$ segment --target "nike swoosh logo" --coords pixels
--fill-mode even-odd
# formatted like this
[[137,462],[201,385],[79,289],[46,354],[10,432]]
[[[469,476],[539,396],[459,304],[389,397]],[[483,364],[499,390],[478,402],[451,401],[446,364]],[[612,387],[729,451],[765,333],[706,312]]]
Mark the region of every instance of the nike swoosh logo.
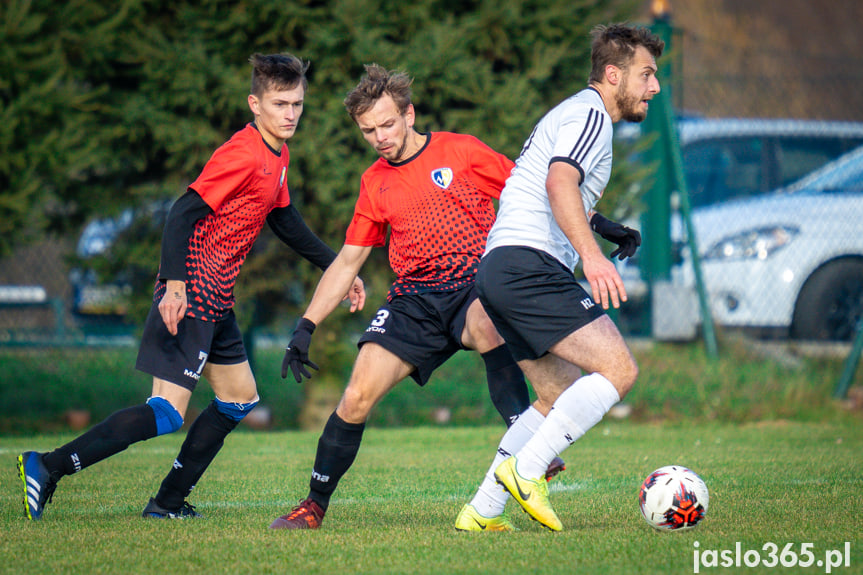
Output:
[[486,529],[487,525],[482,523],[478,520],[475,518],[473,518],[475,522],[480,528],[480,529],[484,530]]
[[514,481],[517,490],[520,498],[524,501],[526,501],[530,498],[531,494],[530,493],[526,494],[521,490],[515,470],[513,468],[512,473],[512,477]]

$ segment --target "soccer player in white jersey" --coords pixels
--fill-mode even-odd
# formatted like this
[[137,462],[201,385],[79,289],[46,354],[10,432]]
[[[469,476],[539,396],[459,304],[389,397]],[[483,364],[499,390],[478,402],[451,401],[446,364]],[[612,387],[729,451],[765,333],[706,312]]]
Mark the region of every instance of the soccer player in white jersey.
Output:
[[[503,436],[494,461],[474,498],[461,511],[482,521],[500,516],[510,494],[532,518],[551,530],[560,531],[563,527],[549,500],[544,474],[548,463],[602,419],[605,413],[626,395],[636,381],[638,366],[623,338],[604,310],[627,300],[624,285],[612,262],[605,257],[592,235],[607,222],[592,212],[610,177],[612,162],[612,123],[622,120],[641,122],[646,116],[649,102],[659,91],[656,61],[665,46],[662,40],[644,28],[614,23],[592,30],[592,66],[588,87],[559,104],[540,120],[525,144],[501,195],[498,218],[491,229],[476,281],[481,302],[536,392],[537,400]],[[579,259],[592,292],[592,298],[576,281],[572,272]]]

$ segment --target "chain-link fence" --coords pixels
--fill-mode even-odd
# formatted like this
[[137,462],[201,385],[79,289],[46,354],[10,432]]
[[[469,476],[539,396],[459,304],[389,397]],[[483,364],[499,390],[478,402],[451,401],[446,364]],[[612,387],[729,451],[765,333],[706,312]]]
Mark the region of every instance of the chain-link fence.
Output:
[[[660,339],[692,339],[700,330],[740,328],[757,335],[851,342],[863,315],[863,245],[858,232],[863,211],[863,101],[852,87],[861,74],[852,54],[841,62],[827,51],[808,49],[767,25],[762,13],[745,23],[707,12],[688,16],[690,20],[713,18],[707,33],[658,21],[658,30],[670,40],[670,57],[660,66],[667,82],[642,129],[658,139],[644,157],[658,166],[655,180],[644,194],[646,210],[641,223],[646,242],[637,259],[619,265],[629,291],[646,304],[632,308],[647,318],[629,323]],[[760,38],[738,37],[741,30],[763,30]],[[835,60],[829,79],[820,63]],[[810,36],[831,32],[813,25]],[[780,72],[792,69],[808,72],[791,75]],[[674,103],[675,119],[671,120],[669,100]]]
[[0,343],[53,342],[65,339],[71,326],[68,304],[71,292],[67,270],[66,257],[69,252],[69,243],[60,241],[45,241],[21,247],[8,257],[0,259]]
[[[719,327],[740,327],[759,335],[850,341],[863,306],[863,236],[859,233],[863,212],[863,123],[729,119],[688,119],[677,122],[690,205],[691,223],[703,263],[704,278],[713,317]],[[104,280],[80,260],[80,237],[63,240],[51,239],[25,246],[0,261],[0,344],[130,343],[136,322],[127,313],[130,287],[119,280]],[[655,243],[650,231],[640,224],[646,242],[635,258],[619,264],[631,300],[621,314],[620,322],[625,331],[669,339],[693,339],[701,322],[687,223],[681,211],[678,192],[672,193],[668,271],[651,291],[646,261]],[[654,304],[651,321],[632,317],[651,312],[646,297]],[[94,234],[88,227],[83,235]]]
[[[661,276],[651,292],[655,307],[650,328],[654,336],[670,339],[694,338],[698,325],[702,323],[690,239],[697,242],[710,309],[717,326],[744,328],[760,335],[846,341],[852,339],[863,301],[863,242],[857,232],[863,211],[863,123],[784,120],[686,119],[677,122],[690,212],[683,212],[678,189],[671,194],[669,274]],[[640,257],[620,265],[628,290],[637,297],[648,293]],[[655,245],[647,238],[646,252]]]
[[10,256],[0,259],[0,345],[44,345],[97,344],[132,345],[133,326],[127,314],[130,287],[118,282],[102,281],[93,270],[81,265],[75,254],[76,238],[69,237],[65,239],[52,238],[19,247]]
[[[861,259],[859,206],[863,201],[855,169],[862,161],[859,154],[838,160],[863,144],[863,98],[859,89],[863,68],[856,34],[849,34],[842,25],[817,16],[799,2],[750,3],[728,0],[722,3],[673,4],[675,21],[669,21],[668,63],[659,76],[679,119],[677,127],[691,212],[691,227],[698,242],[711,314],[720,327],[741,327],[761,334],[848,340],[861,314]],[[0,262],[0,343],[125,342],[141,318],[128,318],[129,287],[119,275],[109,281],[81,264],[82,234],[61,240],[49,239],[21,247]],[[659,203],[670,204],[666,226],[658,230],[641,221],[645,244],[634,259],[620,264],[630,298],[618,321],[626,332],[671,338],[692,338],[702,322],[686,218],[680,209],[679,190],[669,185]],[[843,162],[792,194],[781,192],[833,160]],[[660,183],[669,163],[668,155],[644,155],[655,162]],[[642,199],[648,215],[664,209],[646,190]],[[841,6],[849,21],[856,21],[862,6],[843,1]],[[100,239],[98,226],[90,226],[90,246],[96,259]],[[655,119],[658,111],[653,105],[646,124]]]

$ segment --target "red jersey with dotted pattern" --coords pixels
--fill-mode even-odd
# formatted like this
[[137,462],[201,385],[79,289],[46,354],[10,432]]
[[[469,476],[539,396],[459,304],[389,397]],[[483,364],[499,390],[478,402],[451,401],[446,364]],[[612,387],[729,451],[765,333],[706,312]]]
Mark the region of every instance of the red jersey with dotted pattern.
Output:
[[443,132],[429,133],[425,146],[413,158],[394,164],[380,157],[364,174],[354,215],[346,234],[346,244],[362,246],[384,246],[389,226],[389,262],[397,277],[388,294],[388,300],[399,295],[457,290],[472,283],[485,246],[487,234],[495,219],[493,200],[498,198],[514,163],[472,136]]
[[[290,205],[290,199],[287,180],[289,153],[286,143],[278,153],[268,146],[254,124],[249,124],[214,152],[200,175],[189,187],[200,195],[213,211],[197,223],[191,238],[186,261],[186,282],[189,307],[185,316],[211,322],[220,319],[235,305],[233,291],[240,268],[272,209]],[[157,282],[154,300],[159,302],[165,290],[165,282]]]

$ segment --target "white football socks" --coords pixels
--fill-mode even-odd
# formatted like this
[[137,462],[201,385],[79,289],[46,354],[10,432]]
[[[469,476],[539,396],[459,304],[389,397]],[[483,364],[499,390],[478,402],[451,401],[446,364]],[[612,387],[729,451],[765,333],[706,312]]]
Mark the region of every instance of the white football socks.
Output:
[[552,409],[535,433],[516,454],[518,472],[523,478],[533,479],[544,477],[548,464],[598,422],[620,398],[616,389],[605,377],[598,373],[592,373],[578,379],[557,398]]
[[502,514],[509,496],[508,492],[498,485],[494,477],[494,470],[506,459],[520,450],[524,445],[536,432],[545,418],[532,406],[525,410],[506,432],[501,440],[495,457],[481,485],[470,503],[481,516],[491,518]]

